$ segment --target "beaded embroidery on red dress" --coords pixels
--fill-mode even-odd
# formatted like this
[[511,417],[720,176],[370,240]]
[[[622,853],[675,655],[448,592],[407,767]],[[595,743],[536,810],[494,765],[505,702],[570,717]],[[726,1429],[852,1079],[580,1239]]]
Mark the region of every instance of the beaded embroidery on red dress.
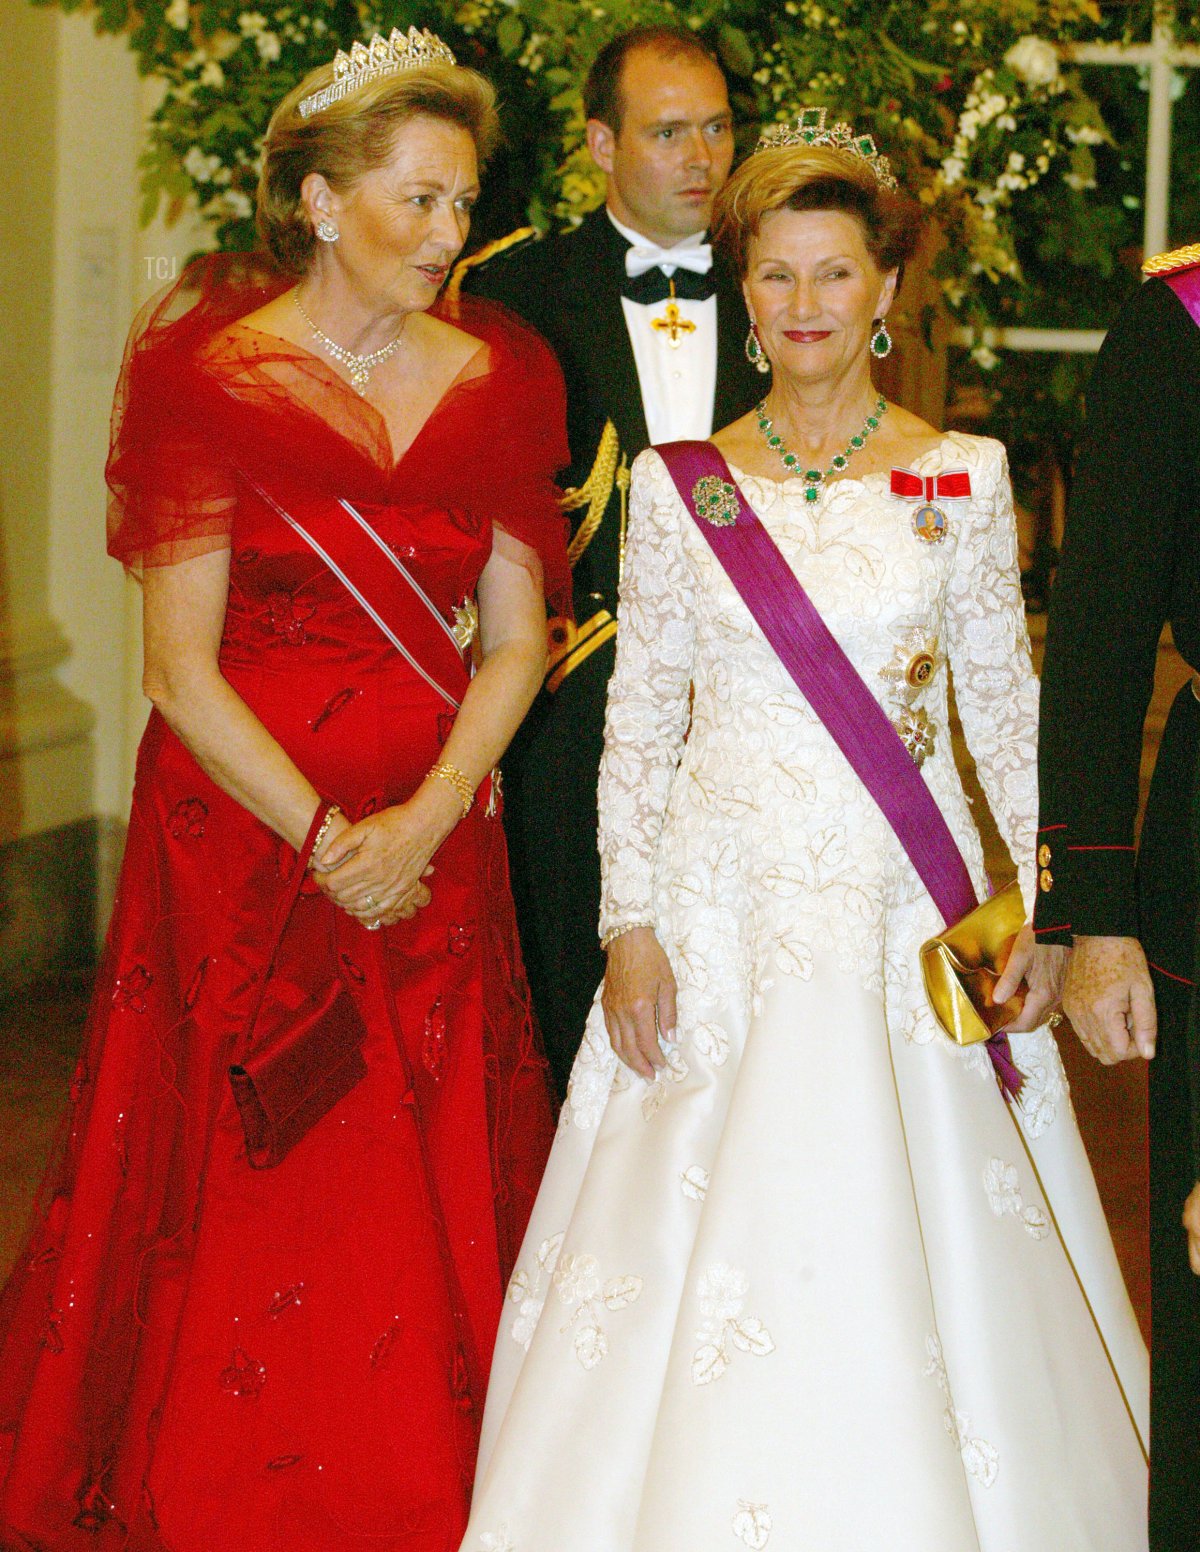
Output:
[[[273,1170],[249,1170],[226,1078],[231,1042],[254,990],[271,910],[295,854],[212,782],[156,713],[141,744],[124,870],[58,1158],[48,1173],[29,1245],[0,1300],[0,1545],[39,1552],[354,1552],[449,1552],[462,1536],[490,1352],[503,1292],[549,1146],[553,1117],[517,945],[501,823],[476,806],[437,853],[431,903],[412,920],[370,935],[315,893],[302,894],[286,939],[294,962],[346,977],[365,1015],[368,1076]],[[397,653],[343,585],[254,490],[335,512],[341,498],[354,503],[451,622],[503,528],[559,600],[570,576],[552,473],[566,462],[561,377],[539,338],[496,308],[453,315],[482,346],[398,462],[379,415],[315,355],[237,323],[285,284],[242,259],[204,260],[135,324],[114,411],[109,550],[135,569],[230,547],[231,572],[221,671],[316,786],[355,817],[406,798],[439,756],[453,713]]]

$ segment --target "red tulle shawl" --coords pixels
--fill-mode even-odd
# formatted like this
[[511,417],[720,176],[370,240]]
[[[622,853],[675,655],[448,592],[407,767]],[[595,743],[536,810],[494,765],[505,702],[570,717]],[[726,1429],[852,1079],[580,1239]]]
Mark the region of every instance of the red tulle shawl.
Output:
[[461,511],[502,531],[537,554],[547,597],[556,613],[571,609],[566,526],[553,476],[568,463],[563,380],[556,359],[538,334],[500,305],[469,298],[439,302],[433,312],[484,343],[444,395],[408,450],[395,461],[384,421],[320,356],[239,322],[293,284],[257,256],[211,255],[190,263],[178,283],[146,304],[131,332],[114,402],[108,478],[108,551],[133,570],[178,562],[228,545],[238,495],[237,474],[370,505],[421,503]]

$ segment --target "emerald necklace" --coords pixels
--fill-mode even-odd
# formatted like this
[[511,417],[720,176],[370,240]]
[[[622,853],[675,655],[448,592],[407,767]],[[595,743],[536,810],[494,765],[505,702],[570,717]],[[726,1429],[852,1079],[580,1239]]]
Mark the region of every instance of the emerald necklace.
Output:
[[[887,406],[884,397],[879,395],[872,414],[868,415],[860,432],[852,436],[844,451],[835,456],[824,472],[814,469],[804,470],[801,476],[805,484],[804,495],[805,502],[815,502],[828,477],[845,471],[853,453],[863,447],[870,434],[877,429]],[[785,467],[791,472],[799,472],[800,459],[787,449],[783,439],[776,431],[767,411],[765,398],[756,408],[758,426],[769,446],[778,452]]]

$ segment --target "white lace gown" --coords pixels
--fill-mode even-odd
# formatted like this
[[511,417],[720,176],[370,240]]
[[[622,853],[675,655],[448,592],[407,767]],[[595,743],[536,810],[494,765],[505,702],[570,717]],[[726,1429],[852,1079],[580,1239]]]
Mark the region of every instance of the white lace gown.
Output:
[[[463,1552],[1131,1552],[1145,1548],[1147,1358],[1116,1262],[1052,1037],[1044,1030],[1012,1039],[1026,1082],[1019,1110],[1006,1107],[982,1048],[958,1049],[935,1028],[923,996],[916,950],[941,921],[893,833],[770,649],[651,451],[634,463],[630,532],[600,792],[604,930],[652,921],[680,985],[677,1039],[653,1085],[617,1064],[595,1005],[498,1336],[473,1513]],[[950,751],[946,664],[984,788],[1031,900],[1035,877],[1037,695],[1019,590],[1011,496],[1003,448],[991,439],[952,435],[916,461],[919,474],[966,466],[973,496],[945,505],[950,525],[942,543],[924,543],[912,530],[913,500],[891,497],[886,474],[841,479],[808,505],[800,481],[740,477],[745,493],[857,668],[892,715],[924,708],[935,738],[923,771],[982,890],[982,850]],[[922,650],[940,665],[921,693],[906,691],[902,670]]]

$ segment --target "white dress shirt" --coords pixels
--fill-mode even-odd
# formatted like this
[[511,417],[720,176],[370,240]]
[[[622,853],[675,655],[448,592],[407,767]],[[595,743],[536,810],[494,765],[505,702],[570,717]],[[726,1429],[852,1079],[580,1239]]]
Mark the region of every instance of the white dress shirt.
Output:
[[[717,361],[717,301],[715,295],[704,300],[677,300],[680,317],[696,325],[693,332],[681,334],[673,347],[666,333],[652,328],[652,319],[664,317],[667,303],[641,304],[622,297],[622,306],[633,350],[649,438],[652,444],[676,439],[705,439],[712,433]],[[633,245],[644,245],[644,237],[606,212],[614,227]],[[682,239],[679,246],[690,246],[705,238],[702,232]]]

